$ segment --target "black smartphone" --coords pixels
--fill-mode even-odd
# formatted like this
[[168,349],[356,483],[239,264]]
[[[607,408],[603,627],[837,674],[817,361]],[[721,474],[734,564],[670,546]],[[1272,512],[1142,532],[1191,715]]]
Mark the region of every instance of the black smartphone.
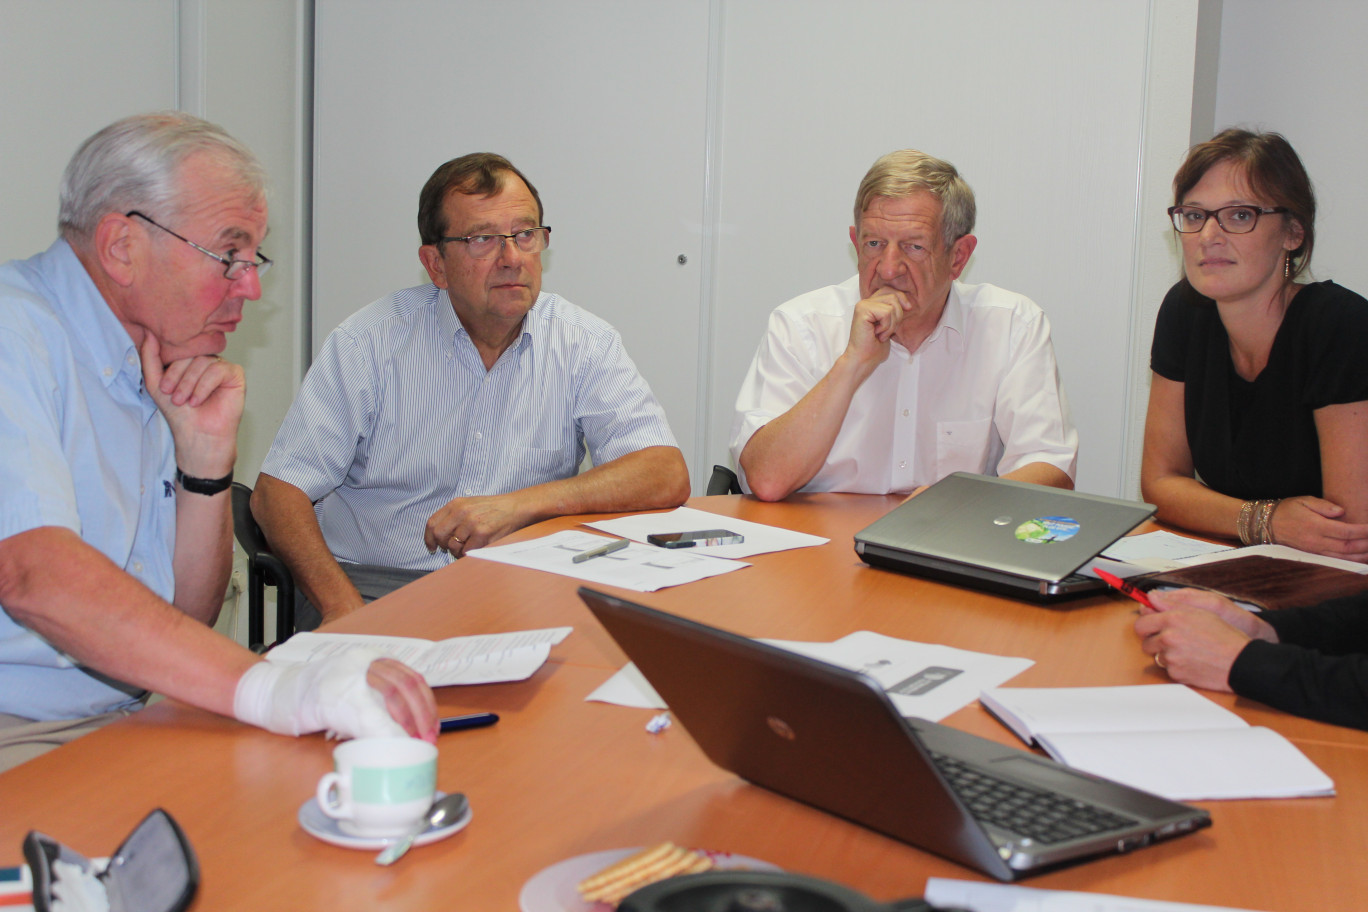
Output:
[[666,548],[685,548],[699,546],[710,546],[743,543],[744,536],[725,529],[710,529],[684,532],[652,534],[647,535],[647,543]]

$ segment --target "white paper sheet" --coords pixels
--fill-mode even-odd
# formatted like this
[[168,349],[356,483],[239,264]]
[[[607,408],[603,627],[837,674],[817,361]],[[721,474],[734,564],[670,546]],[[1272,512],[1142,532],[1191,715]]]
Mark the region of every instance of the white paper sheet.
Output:
[[[986,682],[989,688],[1006,681],[1033,665],[1033,660],[998,656],[894,638],[868,631],[858,631],[832,643],[774,640],[762,641],[845,668],[865,672],[884,688],[900,714],[938,721],[974,701]],[[643,694],[640,685],[650,688],[633,665],[629,664],[586,698],[625,706],[665,708],[653,689]]]
[[559,644],[572,630],[571,626],[495,634],[455,637],[439,641],[416,638],[354,634],[306,632],[298,633],[266,654],[267,660],[279,663],[308,661],[358,648],[367,648],[405,663],[422,674],[430,686],[507,682],[525,680],[545,663],[552,645]]
[[687,507],[681,507],[671,512],[639,514],[585,524],[593,528],[644,543],[648,535],[720,528],[724,528],[744,536],[745,540],[740,544],[692,548],[686,550],[718,557],[743,558],[758,554],[825,544],[830,540],[817,536],[712,513]]
[[1052,890],[933,877],[928,878],[924,892],[925,901],[937,907],[960,908],[974,912],[1255,912],[1251,910],[1078,892]]
[[1179,801],[1333,796],[1334,782],[1283,736],[1261,726],[1227,730],[1048,734],[1040,736],[1041,744],[1053,758],[1075,768]]
[[743,562],[708,556],[699,552],[706,549],[665,549],[633,542],[623,549],[576,564],[573,556],[614,540],[585,531],[567,530],[536,539],[473,550],[467,556],[568,576],[590,582],[647,592],[723,574],[750,566]]
[[1231,552],[1226,557],[1233,556],[1235,550],[1226,544],[1216,544],[1161,530],[1142,534],[1125,536],[1103,551],[1102,556],[1110,559],[1144,566],[1152,570],[1167,570],[1183,566],[1188,558],[1221,552]]
[[1334,794],[1334,783],[1287,739],[1269,729],[1249,727],[1242,718],[1182,684],[1105,687],[998,688],[985,691],[980,698],[987,709],[1028,744],[1033,739],[1060,763],[1178,801],[1318,796]]

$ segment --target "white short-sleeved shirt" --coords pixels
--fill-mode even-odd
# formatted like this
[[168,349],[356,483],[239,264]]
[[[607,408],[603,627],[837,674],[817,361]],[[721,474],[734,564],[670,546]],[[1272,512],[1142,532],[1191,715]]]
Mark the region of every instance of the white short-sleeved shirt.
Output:
[[553,294],[542,293],[525,318],[521,335],[488,371],[444,291],[429,284],[398,291],[363,308],[331,333],[309,371],[263,463],[262,472],[297,486],[312,499],[328,548],[341,561],[417,570],[437,569],[452,560],[443,550],[429,554],[422,539],[428,518],[453,498],[500,494],[575,475],[587,450],[596,466],[652,445],[677,446],[661,406],[625,351],[620,335],[606,322]]
[[[1047,317],[1031,299],[991,285],[953,283],[940,323],[914,354],[893,341],[888,359],[879,365],[856,392],[823,468],[800,490],[863,493],[905,493],[957,471],[1002,475],[1036,461],[1056,466],[1073,479],[1076,471],[1077,439],[1057,367]],[[736,464],[747,442],[760,427],[789,410],[826,375],[848,344],[854,309],[860,298],[858,275],[841,284],[819,289],[788,301],[774,311],[737,399],[729,449]]]

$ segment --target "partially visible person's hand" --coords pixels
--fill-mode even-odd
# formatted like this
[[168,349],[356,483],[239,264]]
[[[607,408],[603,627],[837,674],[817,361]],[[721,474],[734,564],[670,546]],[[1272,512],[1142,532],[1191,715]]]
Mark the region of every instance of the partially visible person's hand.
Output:
[[408,734],[434,744],[440,727],[433,690],[418,672],[393,659],[381,658],[372,662],[367,672],[367,683],[383,698],[390,717],[405,729]]
[[1175,606],[1153,611],[1143,611],[1135,624],[1135,631],[1142,639],[1142,648],[1174,681],[1215,691],[1230,692],[1228,677],[1235,659],[1251,638],[1212,611],[1188,606]]
[[529,521],[519,499],[519,491],[502,495],[466,497],[453,499],[431,516],[424,531],[424,543],[430,553],[440,549],[458,558],[471,550],[483,547],[524,526]]
[[177,465],[188,474],[197,477],[218,477],[231,470],[236,454],[236,437],[245,402],[245,374],[240,366],[211,355],[196,356],[165,365],[161,363],[160,342],[148,332],[139,348],[145,387],[170,426],[175,446]]
[[1311,496],[1299,496],[1282,500],[1275,509],[1271,521],[1271,530],[1274,541],[1304,551],[1368,563],[1368,524],[1352,523],[1343,521],[1344,509],[1331,501]]
[[417,673],[368,649],[354,649],[324,658],[293,664],[280,664],[263,660],[254,665],[239,679],[234,700],[234,716],[240,720],[280,734],[300,735],[323,730],[345,737],[412,736],[435,742],[437,727],[436,703],[428,686]]
[[845,353],[868,372],[887,359],[891,343],[900,321],[910,310],[910,303],[903,293],[891,287],[884,287],[857,303],[853,314],[849,341]]
[[[1226,597],[1204,590],[1188,588],[1175,590],[1155,590],[1148,593],[1151,603],[1158,612],[1182,608],[1197,609],[1212,613],[1249,637],[1277,642],[1277,636],[1273,629],[1255,613],[1244,609]],[[1151,613],[1149,609],[1142,608],[1142,613]]]

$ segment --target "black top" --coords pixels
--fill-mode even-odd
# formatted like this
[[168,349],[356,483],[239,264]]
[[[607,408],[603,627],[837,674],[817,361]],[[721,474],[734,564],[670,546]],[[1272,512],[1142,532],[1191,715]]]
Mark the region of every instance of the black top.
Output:
[[1324,406],[1368,400],[1368,300],[1329,281],[1303,285],[1290,304],[1274,340],[1266,368],[1250,383],[1235,374],[1227,335],[1213,300],[1197,293],[1185,279],[1169,290],[1157,317],[1150,367],[1162,377],[1185,384],[1185,414],[1187,438],[1198,477],[1215,491],[1244,500],[1322,494],[1320,451],[1312,412]]
[[1368,599],[1363,594],[1328,601],[1315,606],[1264,612],[1261,617],[1277,630],[1281,643],[1252,640],[1237,656],[1227,681],[1236,694],[1257,700],[1275,708],[1321,721],[1368,730]]

